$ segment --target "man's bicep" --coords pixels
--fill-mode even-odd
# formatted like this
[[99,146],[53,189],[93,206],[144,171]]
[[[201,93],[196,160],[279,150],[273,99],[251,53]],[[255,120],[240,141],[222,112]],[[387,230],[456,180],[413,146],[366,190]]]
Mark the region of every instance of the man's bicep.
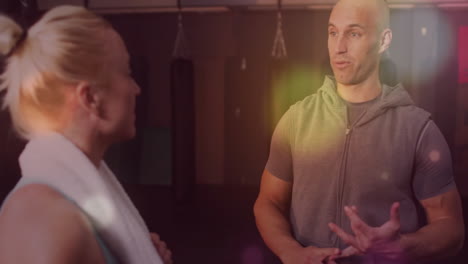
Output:
[[429,224],[435,222],[439,220],[450,218],[463,222],[460,196],[456,188],[449,191],[430,198],[425,199],[419,201],[425,210],[427,216],[427,220]]
[[272,174],[268,170],[264,170],[261,181],[259,199],[274,203],[278,207],[285,212],[288,209],[290,204],[292,191],[292,183],[281,179]]

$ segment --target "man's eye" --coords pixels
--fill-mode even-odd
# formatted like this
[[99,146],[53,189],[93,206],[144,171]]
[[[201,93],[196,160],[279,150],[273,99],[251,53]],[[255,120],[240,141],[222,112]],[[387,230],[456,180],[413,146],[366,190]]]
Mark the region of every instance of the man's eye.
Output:
[[360,33],[356,32],[352,32],[350,33],[351,37],[359,37],[362,35]]
[[334,36],[333,37],[337,35],[337,33],[333,31],[330,31],[329,34],[330,36]]

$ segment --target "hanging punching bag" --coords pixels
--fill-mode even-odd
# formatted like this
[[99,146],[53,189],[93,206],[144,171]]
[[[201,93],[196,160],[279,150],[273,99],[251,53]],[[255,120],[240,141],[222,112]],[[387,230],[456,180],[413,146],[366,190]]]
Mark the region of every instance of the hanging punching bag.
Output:
[[195,132],[194,99],[193,64],[191,60],[181,58],[177,58],[172,61],[171,68],[171,88],[172,110],[172,131],[173,161],[173,186],[175,193],[176,201],[184,201],[188,199],[194,188],[195,184],[195,147],[194,136]]
[[[176,201],[181,202],[187,201],[190,197],[195,187],[195,136],[195,111],[194,96],[193,63],[190,58],[189,53],[182,24],[182,15],[179,11],[178,22],[178,30],[173,57],[174,58],[171,64],[171,94],[172,116],[172,183]],[[179,10],[181,9],[179,0]]]

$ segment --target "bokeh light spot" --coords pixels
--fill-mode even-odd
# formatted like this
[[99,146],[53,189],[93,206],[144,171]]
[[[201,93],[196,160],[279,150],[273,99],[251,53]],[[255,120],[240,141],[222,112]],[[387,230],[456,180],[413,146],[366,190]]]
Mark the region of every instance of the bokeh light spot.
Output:
[[429,153],[429,157],[432,162],[437,162],[439,161],[441,156],[439,151],[435,150],[434,150]]
[[391,175],[387,172],[385,171],[381,174],[381,178],[386,181],[389,180],[390,176]]
[[263,254],[261,250],[258,246],[254,245],[253,245],[244,249],[242,253],[242,264],[263,264],[264,262],[264,258]]

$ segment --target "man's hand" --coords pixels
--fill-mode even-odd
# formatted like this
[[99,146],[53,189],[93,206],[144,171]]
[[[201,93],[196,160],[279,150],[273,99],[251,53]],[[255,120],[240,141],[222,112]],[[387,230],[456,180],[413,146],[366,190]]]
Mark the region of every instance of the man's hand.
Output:
[[[342,256],[365,254],[374,254],[388,259],[399,260],[403,260],[403,251],[400,245],[400,226],[399,203],[393,203],[393,204],[390,210],[390,219],[380,227],[370,227],[358,216],[356,206],[351,207],[345,206],[344,210],[351,222],[351,228],[355,236],[347,233],[335,224],[333,223],[329,223],[330,229],[334,232],[346,243],[351,246],[344,250]],[[340,258],[338,257],[334,257],[333,259]]]
[[340,254],[340,250],[336,248],[320,248],[309,246],[310,247],[300,248],[291,251],[284,255],[281,259],[284,264],[325,264],[323,263],[330,264],[336,264],[332,259],[331,261],[332,256],[335,257]]
[[172,264],[173,262],[172,257],[172,253],[167,247],[166,243],[160,239],[159,235],[155,233],[150,233],[151,239],[157,251],[162,259],[164,264]]

